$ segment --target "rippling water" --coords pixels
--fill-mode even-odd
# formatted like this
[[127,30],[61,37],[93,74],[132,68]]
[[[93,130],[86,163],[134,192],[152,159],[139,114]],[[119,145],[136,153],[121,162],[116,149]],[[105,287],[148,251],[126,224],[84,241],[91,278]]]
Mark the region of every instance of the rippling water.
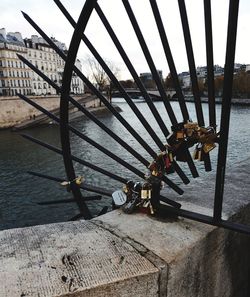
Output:
[[[62,157],[24,139],[16,133],[6,130],[0,132],[0,229],[4,229],[56,222],[65,221],[79,212],[75,204],[67,204],[44,206],[37,205],[38,201],[53,200],[65,198],[70,198],[70,194],[66,192],[64,188],[57,183],[28,175],[26,171],[31,170],[62,178],[65,176]],[[250,108],[239,106],[232,106],[229,148],[228,153],[228,164],[234,164],[250,156],[249,147]],[[99,166],[127,178],[136,178],[133,174],[74,135],[71,135],[71,141],[73,154],[85,160],[90,161]],[[79,130],[135,166],[144,172],[144,167],[135,159],[92,122],[84,118],[80,118],[72,124]],[[150,161],[150,157],[111,114],[99,116],[99,119],[120,136],[134,148],[141,153]],[[79,164],[75,163],[76,173],[85,176],[87,182],[110,189],[121,187],[120,183],[114,181]],[[60,146],[59,131],[58,126],[50,126],[31,129],[24,132],[56,146]],[[148,143],[157,150],[150,137],[142,126],[124,102],[117,103],[122,109],[122,114]],[[138,107],[163,141],[165,141],[145,102],[137,102]],[[101,201],[88,203],[93,213],[97,213],[102,206],[111,204],[110,198],[104,197]],[[170,123],[164,107],[160,101],[155,103],[167,126],[170,127]],[[172,106],[180,122],[182,119],[177,102],[173,102]],[[195,111],[193,103],[187,103],[191,118],[195,121]],[[201,176],[210,174],[205,172],[202,163],[196,163]],[[215,170],[217,148],[211,154],[212,163]],[[205,103],[203,107],[207,125],[208,107]],[[180,179],[175,175],[170,176],[177,184],[181,184]],[[182,163],[181,166],[188,176],[191,176],[187,168]],[[217,113],[219,118],[221,106],[217,105]]]

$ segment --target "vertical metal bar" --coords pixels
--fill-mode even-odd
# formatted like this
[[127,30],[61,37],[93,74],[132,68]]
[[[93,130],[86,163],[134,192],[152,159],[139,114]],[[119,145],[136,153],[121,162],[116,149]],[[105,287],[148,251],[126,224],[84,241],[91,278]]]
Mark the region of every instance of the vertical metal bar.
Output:
[[166,58],[167,59],[170,71],[171,77],[173,81],[178,99],[179,104],[182,112],[183,118],[186,121],[190,120],[189,114],[187,108],[184,98],[183,92],[182,92],[178,77],[178,76],[173,58],[171,51],[166,34],[162,20],[157,4],[156,0],[149,0],[151,5],[151,6],[157,26],[158,30],[161,40]]
[[220,128],[220,137],[219,144],[218,159],[216,179],[215,197],[214,204],[214,219],[217,221],[221,220],[222,207],[223,201],[224,186],[227,154],[228,139],[231,107],[232,91],[234,68],[235,50],[236,46],[237,24],[238,18],[239,0],[230,0],[228,23],[227,39],[226,56],[224,76],[224,83],[222,101],[221,119]]
[[[195,62],[194,57],[192,44],[189,26],[187,15],[186,8],[184,0],[178,0],[181,19],[182,24],[185,43],[190,73],[190,75],[192,83],[192,88],[194,99],[197,118],[199,126],[204,126],[205,124],[202,108],[201,100],[199,92],[198,82],[197,78]],[[204,154],[204,158],[205,170],[207,171],[211,171],[211,163],[210,159],[209,154]]]
[[204,0],[204,12],[205,24],[206,42],[206,46],[207,68],[207,81],[208,95],[209,117],[209,125],[213,127],[216,127],[216,118],[215,99],[214,78],[214,68],[213,51],[213,47],[212,28],[211,7],[211,1],[209,0]]

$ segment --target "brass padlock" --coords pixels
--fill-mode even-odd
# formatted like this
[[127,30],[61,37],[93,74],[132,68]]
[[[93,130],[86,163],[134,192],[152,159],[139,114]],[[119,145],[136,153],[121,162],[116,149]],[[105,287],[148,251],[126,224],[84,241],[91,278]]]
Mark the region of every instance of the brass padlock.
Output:
[[216,146],[214,143],[204,143],[203,146],[203,151],[206,153],[208,153],[213,150]]
[[185,134],[183,130],[180,130],[176,132],[176,138],[177,140],[181,140],[185,138]]

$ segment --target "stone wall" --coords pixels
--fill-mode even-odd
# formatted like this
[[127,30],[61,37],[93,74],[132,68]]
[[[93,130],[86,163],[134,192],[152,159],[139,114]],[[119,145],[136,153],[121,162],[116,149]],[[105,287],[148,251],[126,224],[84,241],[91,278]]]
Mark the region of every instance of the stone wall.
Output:
[[[13,97],[8,99],[0,99],[0,128],[6,128],[11,127],[23,121],[24,120],[29,119],[34,116],[41,114],[39,111],[24,101],[20,99],[14,98]],[[59,97],[38,97],[40,98],[34,97],[29,97],[37,103],[43,107],[49,110],[53,109],[58,108],[59,104]]]
[[[7,98],[0,98],[0,128],[7,128],[15,126],[26,120],[32,119],[37,116],[41,114],[38,110],[27,103],[23,100],[12,97]],[[60,102],[60,97],[56,96],[51,96],[47,97],[28,97],[38,104],[47,110],[51,111],[59,108]],[[86,94],[85,95],[73,97],[77,100],[81,100],[84,106],[88,108],[91,107],[99,107],[99,99],[90,95]],[[77,111],[77,108],[73,108],[70,112],[73,113]]]

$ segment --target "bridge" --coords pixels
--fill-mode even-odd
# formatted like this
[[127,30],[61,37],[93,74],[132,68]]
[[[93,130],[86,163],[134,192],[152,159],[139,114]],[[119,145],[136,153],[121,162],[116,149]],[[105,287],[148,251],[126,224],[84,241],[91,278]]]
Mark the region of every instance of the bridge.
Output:
[[[158,101],[162,100],[160,94],[158,90],[152,89],[150,89],[146,91],[154,101]],[[142,96],[140,89],[133,88],[129,88],[124,90],[132,97],[138,97]],[[177,92],[173,89],[168,89],[170,90],[166,90],[165,92],[168,98],[171,99],[175,97],[176,93]],[[115,91],[113,92],[112,93],[112,97],[123,97],[119,91]]]

